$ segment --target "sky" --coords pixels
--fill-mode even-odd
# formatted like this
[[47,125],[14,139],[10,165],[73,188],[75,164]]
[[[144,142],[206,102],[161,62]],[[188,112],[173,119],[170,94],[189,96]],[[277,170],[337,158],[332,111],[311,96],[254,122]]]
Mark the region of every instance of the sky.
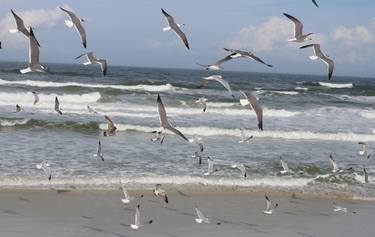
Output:
[[[15,24],[10,12],[11,8],[24,19],[26,25],[32,25],[36,36],[41,45],[40,54],[40,61],[46,65],[50,62],[65,63],[83,63],[73,58],[87,51],[82,47],[78,34],[63,22],[68,18],[57,6],[64,6],[71,9],[81,18],[85,20],[84,24],[88,37],[88,51],[93,51],[97,57],[107,59],[109,65],[117,65],[147,67],[180,68],[200,69],[195,63],[210,64],[227,55],[223,47],[236,48],[250,51],[275,67],[270,68],[245,59],[231,61],[223,65],[225,70],[233,70],[258,72],[326,75],[326,66],[321,62],[313,62],[308,57],[313,54],[311,49],[299,50],[300,44],[286,42],[293,34],[293,24],[281,13],[285,12],[299,18],[305,24],[305,31],[315,33],[311,42],[321,43],[322,52],[326,53],[336,62],[334,75],[348,76],[375,77],[375,0],[316,0],[321,7],[316,9],[311,0],[193,0],[186,1],[172,0],[68,0],[63,2],[52,0],[1,0],[0,17],[0,38],[3,48],[0,52],[0,61],[28,61],[28,40],[20,34],[10,34],[9,29],[14,28]],[[165,32],[161,30],[166,24],[159,8],[164,8],[179,23],[186,24],[182,28],[189,40],[191,50],[187,50],[173,32]]]

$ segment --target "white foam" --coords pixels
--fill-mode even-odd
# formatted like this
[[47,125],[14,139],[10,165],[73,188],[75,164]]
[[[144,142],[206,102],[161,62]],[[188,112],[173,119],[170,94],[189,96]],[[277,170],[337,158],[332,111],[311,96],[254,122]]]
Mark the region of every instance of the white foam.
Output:
[[334,88],[338,89],[343,88],[353,88],[353,83],[332,83],[322,82],[318,82],[319,85],[330,88]]
[[[247,134],[252,135],[257,138],[287,139],[288,140],[316,140],[339,141],[347,141],[351,142],[368,141],[375,141],[375,135],[371,134],[340,133],[319,133],[307,131],[261,131],[253,130],[251,131],[247,131]],[[240,129],[231,129],[212,127],[178,127],[179,130],[186,135],[193,136],[226,136],[241,137]],[[137,125],[120,124],[116,124],[118,131],[135,131],[148,133],[154,130],[158,129],[158,127],[152,127]],[[100,124],[100,129],[106,129],[107,124]]]
[[5,127],[7,127],[19,125],[23,125],[30,121],[29,117],[24,119],[16,119],[12,120],[0,119],[0,126]]
[[295,90],[301,90],[305,91],[309,90],[309,88],[303,87],[295,87]]
[[144,84],[136,85],[117,85],[95,84],[89,84],[73,82],[61,82],[39,81],[32,80],[14,81],[9,81],[0,79],[0,85],[24,85],[36,87],[65,87],[72,86],[92,88],[110,88],[122,90],[141,90],[146,91],[153,92],[172,91],[176,89],[183,89],[185,88],[181,88],[175,87],[168,83],[169,84],[161,85],[142,85]]
[[362,111],[359,113],[362,117],[370,119],[375,119],[375,111]]
[[274,93],[286,95],[298,95],[299,93],[300,92],[292,91],[271,91]]

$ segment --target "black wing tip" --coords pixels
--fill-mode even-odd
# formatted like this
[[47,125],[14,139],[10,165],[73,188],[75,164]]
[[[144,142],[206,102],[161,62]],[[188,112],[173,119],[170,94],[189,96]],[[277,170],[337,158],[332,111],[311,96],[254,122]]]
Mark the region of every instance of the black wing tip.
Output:
[[266,66],[271,67],[273,67],[273,65],[267,64],[266,65]]
[[86,50],[87,48],[87,42],[83,42],[83,45]]
[[159,93],[158,92],[157,101],[160,102],[161,102],[161,98]]

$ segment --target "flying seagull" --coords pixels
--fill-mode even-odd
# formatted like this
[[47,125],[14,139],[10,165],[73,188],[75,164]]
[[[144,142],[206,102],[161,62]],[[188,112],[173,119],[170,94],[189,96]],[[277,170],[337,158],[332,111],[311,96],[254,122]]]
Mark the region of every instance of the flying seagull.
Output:
[[314,33],[303,34],[303,23],[296,18],[286,13],[282,13],[293,22],[294,26],[294,39],[287,40],[290,42],[299,42],[297,43],[305,42],[306,39],[311,40],[313,40],[312,39],[308,37],[314,34]]
[[343,211],[341,212],[347,213],[347,208],[339,206],[334,202],[333,203],[333,211],[336,212]]
[[221,75],[211,75],[213,76],[204,77],[202,82],[199,88],[207,84],[209,80],[210,81],[216,81],[220,83],[228,92],[233,98],[235,98],[232,91],[230,86],[228,82],[227,81],[223,79]]
[[334,159],[332,154],[330,154],[330,163],[332,167],[332,172],[335,173],[339,171],[336,161]]
[[121,199],[122,203],[125,204],[129,204],[132,199],[135,199],[129,195],[127,191],[127,190],[124,185],[121,185],[121,188],[123,192],[124,196],[125,197]]
[[206,224],[210,224],[210,223],[209,219],[205,217],[201,211],[199,210],[197,206],[195,206],[195,210],[198,218],[195,219],[196,222],[200,224],[204,223]]
[[38,94],[34,91],[32,91],[33,97],[34,95],[34,100],[33,104],[35,105],[39,102],[39,98]]
[[[17,33],[21,32],[22,33],[27,37],[31,36],[30,35],[30,32],[28,30],[25,26],[24,22],[11,8],[11,11],[15,20],[17,29],[10,29],[9,32],[12,33]],[[37,42],[38,46],[40,46],[39,43],[38,44]]]
[[250,104],[251,108],[255,111],[257,117],[258,127],[259,129],[263,131],[263,110],[257,98],[251,92],[247,94],[245,92],[241,91],[240,92],[245,98],[245,100],[240,100],[241,104],[244,106],[246,106],[246,104]]
[[195,100],[195,103],[200,103],[203,107],[203,112],[205,112],[207,108],[207,103],[205,103],[209,100],[207,98],[203,97],[199,98],[196,102]]
[[224,68],[220,65],[228,61],[234,59],[230,56],[235,55],[235,53],[233,53],[229,55],[219,60],[213,64],[211,65],[206,65],[198,63],[195,63],[198,65],[205,68],[206,70],[217,71],[221,70]]
[[55,107],[54,108],[57,113],[61,115],[62,115],[62,112],[60,108],[60,104],[57,96],[55,96]]
[[107,128],[103,133],[104,136],[115,136],[116,134],[117,127],[114,124],[111,118],[109,118],[106,114],[104,117],[107,122]]
[[134,230],[138,230],[142,225],[140,219],[140,205],[137,205],[135,213],[135,223],[130,225],[130,227]]
[[310,57],[311,60],[316,60],[319,58],[327,65],[328,69],[328,80],[331,80],[333,74],[334,66],[334,61],[331,59],[330,59],[328,55],[324,54],[321,50],[320,44],[308,44],[310,45],[306,45],[299,48],[302,49],[310,47],[314,47],[313,48],[315,55],[311,56]]
[[48,180],[51,180],[52,170],[51,172],[50,164],[47,162],[49,161],[43,160],[41,163],[36,165],[36,168],[40,170],[41,168],[45,174],[48,178]]
[[88,105],[87,104],[87,108],[90,113],[98,114],[98,112],[92,108]]
[[224,50],[233,53],[228,56],[232,58],[230,59],[241,58],[246,58],[251,59],[258,62],[263,64],[269,67],[273,67],[274,66],[266,63],[261,59],[253,54],[252,52],[239,50],[235,49],[224,48]]
[[289,173],[289,169],[287,163],[283,160],[281,156],[280,155],[280,160],[283,170],[279,172],[282,174],[284,174]]
[[87,49],[86,33],[84,28],[82,24],[84,21],[83,19],[79,19],[74,13],[61,7],[60,8],[60,9],[68,14],[70,18],[70,20],[65,20],[65,24],[70,28],[74,26],[76,30],[79,34],[81,38],[82,43],[85,49],[86,47]]
[[231,167],[235,169],[237,169],[241,172],[241,176],[242,178],[246,178],[247,176],[247,170],[245,165],[243,164],[239,164],[240,163],[236,164],[233,164]]
[[157,197],[159,197],[163,199],[165,203],[166,203],[170,202],[168,200],[168,196],[166,192],[166,191],[161,188],[161,184],[156,184],[155,187],[154,191],[153,189],[153,194]]
[[[241,128],[240,127],[241,137],[241,141],[240,139],[239,143],[250,142],[250,140],[254,137],[252,136],[246,136],[243,129]],[[249,103],[248,101],[247,103]]]
[[272,204],[272,203],[267,195],[265,196],[266,202],[266,210],[263,211],[264,215],[265,214],[271,215],[273,212],[278,206],[277,202],[273,207]]
[[197,158],[200,166],[202,163],[202,159],[204,148],[203,144],[199,141],[202,139],[198,138],[194,137],[195,138],[189,139],[190,144],[191,143],[194,143],[198,145],[198,150],[194,152],[193,158]]
[[167,13],[164,9],[161,9],[162,12],[165,17],[166,21],[167,21],[168,27],[163,28],[163,31],[166,31],[173,30],[176,34],[182,41],[187,48],[188,49],[190,49],[188,41],[186,36],[182,30],[179,28],[184,25],[182,24],[177,24],[172,16]]
[[21,112],[23,110],[21,106],[17,104],[16,105],[16,112]]
[[312,1],[315,5],[315,6],[319,8],[318,4],[317,4],[316,0],[312,0]]
[[171,125],[168,121],[168,120],[165,108],[161,99],[160,95],[158,93],[157,102],[157,106],[159,117],[160,122],[160,126],[164,129],[170,130],[172,132],[178,135],[184,139],[184,140],[189,141],[182,133]]
[[31,27],[30,28],[29,43],[29,63],[27,68],[19,70],[23,74],[33,72],[46,72],[47,68],[39,63],[39,44],[35,36]]
[[107,61],[104,59],[97,59],[93,54],[93,52],[89,52],[80,55],[75,58],[76,59],[78,59],[82,57],[82,56],[86,56],[87,60],[87,62],[83,63],[83,65],[87,65],[96,64],[100,65],[102,71],[104,76],[106,75],[107,71]]
[[99,157],[104,163],[104,158],[102,152],[101,141],[99,140],[98,142],[97,153],[92,156],[97,157]]
[[369,183],[368,174],[366,168],[363,169],[364,173],[364,177],[365,183]]
[[154,131],[150,132],[154,134],[154,138],[153,136],[150,140],[154,142],[159,141],[160,141],[161,146],[162,145],[165,137],[165,133],[164,135],[163,131],[159,131],[155,130]]
[[360,155],[365,155],[365,153],[368,160],[370,158],[372,154],[372,150],[370,150],[369,145],[368,143],[364,142],[359,142],[358,144],[362,146],[362,150],[360,151],[359,152]]
[[212,175],[215,171],[216,173],[217,169],[214,169],[214,160],[212,158],[208,157],[207,156],[208,160],[208,168],[206,173],[203,174],[206,176]]

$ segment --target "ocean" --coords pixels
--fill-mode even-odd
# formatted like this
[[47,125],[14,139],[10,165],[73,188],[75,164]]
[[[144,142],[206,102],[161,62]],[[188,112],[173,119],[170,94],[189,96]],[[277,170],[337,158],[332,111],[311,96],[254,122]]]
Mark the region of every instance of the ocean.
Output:
[[[193,184],[246,187],[262,187],[284,190],[300,190],[306,192],[329,192],[346,194],[365,199],[375,197],[374,179],[375,175],[374,156],[370,159],[360,155],[358,141],[369,142],[371,146],[375,141],[375,82],[373,78],[335,77],[332,82],[327,81],[325,76],[317,76],[224,71],[215,73],[199,70],[119,67],[115,66],[109,67],[108,75],[104,78],[97,66],[49,64],[50,73],[20,75],[19,70],[24,64],[1,62],[0,67],[0,189],[35,189],[68,188],[96,190],[118,188],[119,181],[133,188],[148,186],[158,183],[182,185]],[[156,103],[157,93],[161,96],[171,123],[188,137],[200,137],[205,149],[203,155],[213,157],[218,171],[208,178],[202,174],[207,171],[207,160],[200,166],[192,156],[197,149],[196,145],[187,142],[175,135],[167,135],[163,145],[149,141],[152,137],[151,131],[159,127]],[[256,92],[264,111],[263,132],[257,129],[255,113],[249,109],[241,106],[239,90]],[[237,99],[232,98],[220,84],[212,82],[198,89],[203,77],[220,73],[230,84]],[[101,134],[106,127],[105,115],[111,117],[118,129],[117,136],[105,137]],[[51,182],[35,166],[43,160],[48,160],[53,171]],[[230,165],[239,162],[249,165],[247,179],[241,179],[237,170],[232,169]],[[329,161],[331,153],[341,169],[353,168],[355,172],[346,171],[332,174]],[[246,129],[246,134],[255,136],[249,143],[238,143],[241,138],[240,128]],[[287,162],[292,172],[281,176],[280,156]],[[100,138],[105,162],[93,156]],[[59,98],[63,115],[58,115],[54,110],[54,96]],[[201,97],[206,97],[208,101],[206,113],[195,101]],[[369,172],[370,183],[364,183],[363,167]],[[34,106],[33,90],[39,94],[40,102]],[[23,111],[15,113],[15,104],[23,106]],[[88,105],[100,113],[95,115],[87,110]]]

